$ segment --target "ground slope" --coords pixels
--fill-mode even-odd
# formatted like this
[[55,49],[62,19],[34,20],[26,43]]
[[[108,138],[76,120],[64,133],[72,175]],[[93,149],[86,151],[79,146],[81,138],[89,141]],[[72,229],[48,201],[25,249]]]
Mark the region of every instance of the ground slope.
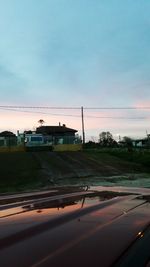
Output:
[[30,188],[41,187],[48,185],[52,185],[63,184],[64,180],[68,179],[67,183],[71,183],[71,179],[75,179],[91,177],[101,179],[105,177],[110,181],[112,177],[116,176],[115,177],[127,175],[132,179],[135,174],[139,174],[145,172],[145,167],[142,161],[133,160],[131,161],[130,157],[123,158],[123,157],[109,153],[98,152],[94,151],[70,152],[54,152],[45,151],[41,152],[24,152],[4,153],[0,153],[0,188],[1,192],[5,192],[5,191],[25,189],[29,186]]

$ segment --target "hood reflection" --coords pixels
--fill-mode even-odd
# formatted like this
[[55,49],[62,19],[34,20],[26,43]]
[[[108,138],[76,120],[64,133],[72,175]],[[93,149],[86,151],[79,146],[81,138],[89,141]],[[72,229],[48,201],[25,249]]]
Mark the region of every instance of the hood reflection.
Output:
[[23,206],[22,208],[27,211],[36,210],[37,213],[41,213],[43,209],[57,209],[58,211],[62,209],[64,209],[69,206],[71,206],[73,209],[73,206],[78,205],[80,201],[80,208],[83,208],[85,203],[85,199],[89,199],[86,197],[78,197],[80,198],[76,198],[76,200],[63,199],[59,199],[54,201],[44,201],[39,203],[35,203],[28,205]]
[[109,192],[104,191],[102,192],[95,192],[82,196],[75,196],[63,198],[60,198],[58,195],[58,199],[52,200],[44,200],[32,203],[33,204],[26,205],[22,207],[25,211],[37,210],[38,213],[42,213],[42,209],[50,209],[56,208],[54,209],[60,210],[70,206],[72,207],[76,205],[80,206],[80,208],[82,208],[86,206],[97,204],[102,201],[108,200],[118,196],[125,195],[127,195],[123,193]]
[[59,212],[64,213],[68,211],[69,210],[71,211],[91,206],[98,204],[103,201],[108,200],[121,195],[127,195],[123,193],[110,192],[108,191],[96,192],[92,191],[94,192],[88,192],[84,195],[72,196],[68,194],[64,195],[63,199],[60,195],[56,195],[54,200],[50,197],[51,198],[41,199],[33,199],[33,200],[30,204],[22,205],[21,205],[17,207],[4,210],[1,213],[1,218],[7,217],[15,215],[20,215],[24,213],[28,213],[28,215],[31,215],[31,212],[35,214],[45,213],[47,209],[47,213],[51,213],[55,214]]

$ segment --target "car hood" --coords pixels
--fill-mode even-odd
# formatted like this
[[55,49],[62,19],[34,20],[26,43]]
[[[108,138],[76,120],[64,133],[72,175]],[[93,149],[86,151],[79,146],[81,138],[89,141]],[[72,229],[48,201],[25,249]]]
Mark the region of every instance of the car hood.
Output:
[[2,196],[0,200],[1,205],[0,236],[0,266],[9,266],[21,267],[32,266],[36,267],[51,266],[114,266],[144,266],[148,263],[150,256],[149,246],[150,242],[150,190],[148,189],[117,187],[88,187],[61,187],[46,191],[7,196]]

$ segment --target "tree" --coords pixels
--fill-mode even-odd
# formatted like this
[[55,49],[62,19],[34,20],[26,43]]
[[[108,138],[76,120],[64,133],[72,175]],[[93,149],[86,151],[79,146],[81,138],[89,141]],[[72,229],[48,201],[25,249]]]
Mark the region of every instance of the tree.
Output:
[[26,130],[25,129],[24,134],[32,134],[32,131],[30,130]]
[[38,122],[40,125],[41,126],[46,122],[42,119],[41,118]]
[[99,135],[99,144],[102,146],[112,146],[117,145],[117,143],[114,139],[112,134],[108,131],[106,132],[101,132]]
[[4,131],[0,133],[0,136],[3,137],[15,137],[17,136],[13,133],[9,131]]
[[128,151],[132,151],[133,146],[132,139],[130,137],[124,136],[123,139],[123,141],[125,145],[128,149]]

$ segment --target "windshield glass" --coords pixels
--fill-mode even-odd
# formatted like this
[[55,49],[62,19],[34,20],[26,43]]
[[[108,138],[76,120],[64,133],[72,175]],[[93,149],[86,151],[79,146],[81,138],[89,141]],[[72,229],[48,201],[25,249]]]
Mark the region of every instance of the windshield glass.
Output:
[[149,56],[149,19],[150,3],[138,1],[93,1],[45,1],[41,3],[34,0],[29,5],[28,1],[8,0],[0,4],[0,24],[1,34],[0,53],[1,101],[0,152],[1,172],[0,189],[1,193],[17,192],[46,189],[55,186],[77,186],[86,185],[146,187],[150,188],[150,130],[148,122],[150,109],[149,70],[150,61]]
[[132,0],[42,0],[0,0],[0,168],[0,267],[71,267],[82,266],[105,267],[113,266],[130,267],[149,267],[150,249],[150,112],[150,1]]

